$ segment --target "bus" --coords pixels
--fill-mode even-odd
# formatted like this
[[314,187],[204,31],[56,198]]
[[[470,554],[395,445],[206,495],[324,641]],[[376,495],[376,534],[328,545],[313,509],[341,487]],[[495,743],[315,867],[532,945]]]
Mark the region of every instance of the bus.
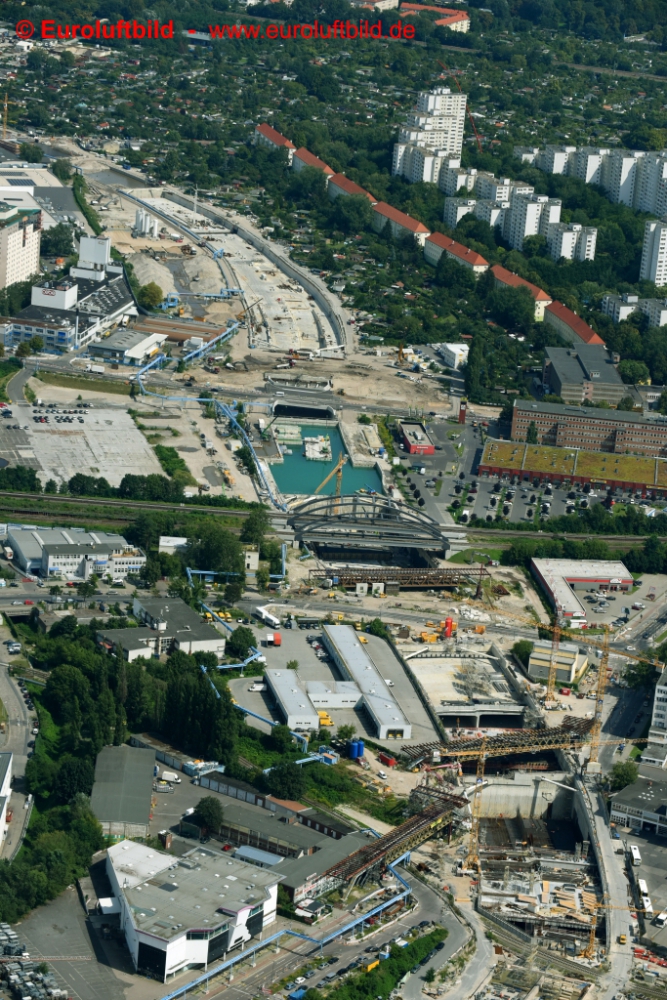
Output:
[[645,917],[652,918],[653,914],[653,909],[650,897],[646,896],[642,896],[642,908],[644,912]]
[[655,924],[659,927],[664,927],[667,923],[667,909],[658,914],[655,919]]
[[648,896],[648,889],[646,881],[642,879],[637,879],[637,884],[640,897],[641,896]]
[[642,862],[641,857],[640,851],[636,846],[632,845],[630,849],[631,857],[632,862],[633,866],[640,866]]

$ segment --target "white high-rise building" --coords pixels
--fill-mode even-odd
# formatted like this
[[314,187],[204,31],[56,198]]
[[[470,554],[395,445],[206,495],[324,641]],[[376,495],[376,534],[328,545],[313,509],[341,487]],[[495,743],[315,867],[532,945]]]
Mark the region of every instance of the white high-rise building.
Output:
[[576,151],[570,162],[570,174],[590,184],[601,184],[602,178],[603,163],[610,154],[610,150],[606,149],[590,147],[582,147]]
[[[447,157],[460,159],[462,147],[466,104],[466,95],[452,92],[447,87],[437,87],[433,91],[420,93],[415,108],[407,116],[405,124],[399,131],[398,145],[414,146],[435,151],[442,160]],[[395,152],[392,170],[393,175],[402,175],[412,179],[401,167],[406,161],[405,153]],[[441,161],[437,174],[443,165]]]
[[477,177],[475,185],[475,193],[478,198],[483,200],[498,201],[505,201],[509,200],[512,185],[512,181],[508,178],[496,178],[492,173],[480,172]]
[[447,196],[455,196],[460,189],[468,191],[472,191],[475,185],[477,174],[477,170],[474,168],[467,169],[460,167],[460,159],[455,165],[446,169],[441,172],[439,182],[439,187]]
[[667,219],[663,220],[648,220],[645,225],[640,274],[640,279],[653,281],[657,286],[663,286],[667,284]]
[[447,197],[445,201],[443,220],[446,226],[454,229],[465,215],[474,212],[476,201],[471,199],[465,199],[453,198]]
[[639,162],[646,154],[642,151],[625,150],[615,149],[604,159],[601,182],[612,202],[625,204],[631,208],[634,204],[634,196]]
[[486,222],[492,227],[499,226],[501,231],[504,229],[505,217],[510,208],[510,201],[477,200],[474,210],[475,217]]
[[553,174],[565,174],[569,173],[569,166],[571,161],[576,153],[576,147],[572,146],[558,145],[547,145],[544,149],[539,152],[536,163],[539,168],[548,173]]
[[547,236],[550,224],[560,222],[561,200],[551,199],[545,195],[538,195],[532,194],[512,197],[510,210],[506,213],[505,220],[504,234],[514,249],[522,250],[524,239],[530,236],[539,235]]
[[38,274],[40,270],[39,263],[42,217],[39,209],[23,209],[0,200],[0,290],[15,283],[25,281]]
[[655,688],[653,709],[650,729],[649,730],[649,738],[652,743],[667,744],[667,678],[663,676],[658,681]]
[[638,161],[637,175],[635,186],[633,207],[640,211],[655,213],[662,216],[665,212],[664,202],[667,191],[667,151],[663,151],[656,153],[646,153],[642,159]]
[[579,261],[594,260],[597,236],[597,228],[584,227],[580,224],[572,223],[568,224],[559,222],[549,226],[546,236],[550,254],[553,259],[557,261],[562,258]]
[[393,152],[392,175],[399,175],[403,176],[412,183],[423,182],[438,183],[442,173],[449,170],[452,163],[456,164],[460,162],[456,158],[452,159],[444,150],[435,150],[412,143],[396,143]]

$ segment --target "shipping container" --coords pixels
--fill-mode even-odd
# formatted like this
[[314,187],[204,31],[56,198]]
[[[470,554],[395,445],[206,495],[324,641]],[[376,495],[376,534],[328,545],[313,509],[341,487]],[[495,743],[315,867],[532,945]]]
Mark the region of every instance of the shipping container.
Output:
[[395,767],[398,761],[391,755],[385,752],[380,752],[378,755],[378,759],[380,763],[384,764],[390,767]]

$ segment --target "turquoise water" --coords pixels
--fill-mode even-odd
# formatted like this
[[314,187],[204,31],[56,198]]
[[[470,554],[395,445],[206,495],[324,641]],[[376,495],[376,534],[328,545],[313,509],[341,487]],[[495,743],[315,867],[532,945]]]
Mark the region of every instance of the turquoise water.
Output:
[[[302,454],[303,446],[293,446],[293,455],[284,455],[284,462],[271,464],[271,472],[280,491],[287,494],[312,494],[330,471],[336,466],[340,452],[346,452],[340,432],[336,426],[315,426],[299,423],[302,437],[315,437],[326,434],[330,437],[332,459],[328,462],[307,460]],[[370,488],[383,493],[381,478],[375,468],[354,468],[348,461],[343,468],[341,494],[350,494],[360,489]],[[337,477],[333,476],[327,485],[320,491],[320,495],[334,495]]]

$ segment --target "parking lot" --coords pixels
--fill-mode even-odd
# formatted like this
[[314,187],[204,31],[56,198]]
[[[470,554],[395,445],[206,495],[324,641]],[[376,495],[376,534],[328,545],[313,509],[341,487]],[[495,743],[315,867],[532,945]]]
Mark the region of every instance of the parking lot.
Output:
[[[364,648],[371,657],[382,677],[392,682],[392,693],[412,725],[412,738],[406,743],[419,743],[435,739],[437,735],[421,702],[402,666],[389,645],[375,636],[368,636],[368,643]],[[330,682],[342,679],[331,661],[318,659],[307,638],[319,634],[319,630],[283,629],[281,633],[281,646],[262,648],[269,669],[285,669],[288,661],[296,660],[298,664],[296,676],[302,687],[312,680]],[[239,678],[230,682],[230,691],[239,704],[270,719],[283,719],[268,693],[251,692],[252,680]],[[366,713],[356,709],[329,709],[334,726],[353,725],[358,736],[375,738],[375,732]],[[391,740],[387,745],[396,745],[397,741]],[[248,724],[256,724],[249,716]]]
[[52,478],[58,483],[66,482],[77,473],[93,476],[104,476],[111,485],[117,486],[125,474],[145,475],[162,471],[154,452],[124,407],[98,406],[81,407],[75,403],[38,407],[22,403],[15,403],[8,407],[2,407],[2,411],[12,415],[0,419],[0,458],[12,466],[21,465],[35,470],[44,482]]

